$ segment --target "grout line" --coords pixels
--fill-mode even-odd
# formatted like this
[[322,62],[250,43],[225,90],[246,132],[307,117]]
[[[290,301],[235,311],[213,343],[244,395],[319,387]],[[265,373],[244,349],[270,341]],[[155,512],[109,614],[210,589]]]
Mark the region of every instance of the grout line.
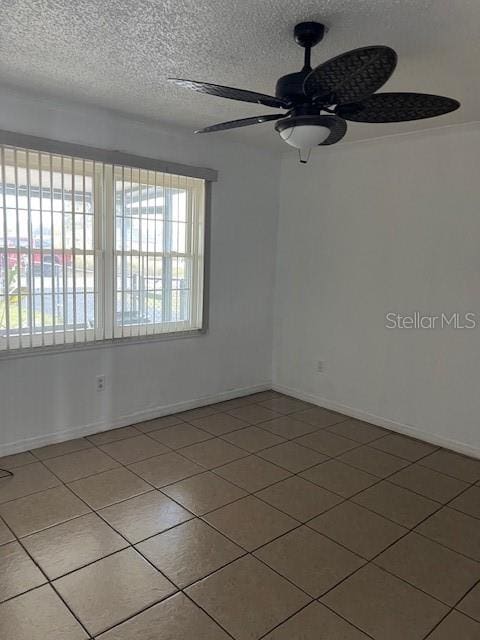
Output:
[[[6,603],[10,602],[18,597],[25,595],[35,590],[49,585],[49,580],[45,576],[44,572],[41,571],[43,576],[45,580],[40,584],[36,584],[33,586],[23,590],[16,594],[5,598],[0,601],[0,605],[6,604]],[[30,556],[29,558],[31,561],[32,559]],[[39,570],[41,569],[36,565]],[[18,544],[18,541],[14,541]],[[25,551],[23,548],[22,546],[22,550]]]
[[[324,607],[328,609],[333,613],[339,618],[345,622],[350,626],[356,629],[363,634],[367,638],[371,638],[371,640],[377,640],[372,636],[363,630],[355,624],[345,618],[340,614],[329,607],[323,603],[321,603],[316,599],[309,602],[300,609],[287,617],[285,620],[283,620],[274,627],[258,638],[262,640],[274,631],[283,625],[312,604],[317,603]],[[332,638],[331,640],[336,640]]]
[[465,614],[457,609],[456,608],[459,604],[476,586],[480,584],[480,578],[476,583],[469,588],[465,594],[463,594],[449,610],[426,635],[422,640],[427,640],[431,635],[443,622],[454,610],[461,614],[469,618],[475,622],[479,622],[467,614]]
[[[355,571],[325,593],[320,597],[323,597],[330,591],[334,589],[357,572],[369,564],[372,564],[379,569],[414,588],[422,592],[440,603],[444,606],[448,607],[448,611],[435,626],[433,629],[429,630],[426,637],[431,634],[436,627],[445,619],[475,586],[475,584],[480,584],[480,580],[479,580],[461,596],[454,606],[449,605],[430,593],[411,583],[407,580],[374,563],[374,561],[382,554],[401,540],[409,535],[413,532],[420,535],[415,529],[421,524],[427,520],[433,515],[439,512],[445,505],[440,505],[439,509],[429,515],[417,524],[414,528],[410,529],[403,535],[374,556],[364,565]],[[467,558],[475,563],[475,560],[436,541],[431,539],[426,536],[422,536],[428,540]],[[330,609],[333,611],[338,615],[340,615],[334,609]],[[338,542],[332,539],[332,540],[338,544]],[[450,500],[456,499],[454,497]],[[465,491],[469,488],[468,486]]]
[[[135,546],[146,540],[150,539],[167,531],[182,525],[194,519],[198,519],[205,523],[206,522],[207,526],[213,527],[214,531],[216,529],[212,524],[205,521],[204,518],[207,514],[222,508],[240,500],[248,496],[252,496],[257,498],[264,502],[270,506],[285,514],[292,518],[291,514],[285,512],[275,506],[268,503],[264,500],[258,496],[253,492],[248,491],[242,496],[226,504],[216,508],[201,515],[197,515],[180,503],[166,494],[162,492],[161,487],[157,487],[151,483],[131,469],[126,465],[118,461],[115,461],[119,463],[119,467],[124,467],[125,468],[151,486],[152,490],[156,491],[165,496],[180,506],[192,515],[189,520],[183,521],[158,533],[152,535],[140,541],[135,543],[131,543],[127,538],[118,531],[107,521],[102,517],[99,511],[106,508],[132,499],[139,496],[132,496],[124,499],[118,502],[113,503],[113,505],[107,505],[98,509],[93,509],[80,496],[76,496],[90,509],[89,513],[95,513],[99,517],[114,531],[124,539],[126,543],[126,547],[122,550],[118,550],[112,553],[102,557],[87,564],[80,568],[73,570],[67,574],[63,575],[70,575],[70,574],[94,563],[97,562],[105,557],[108,557],[115,554],[130,548],[134,549],[147,563],[153,567],[171,583],[174,584],[170,579],[142,554]],[[272,484],[277,484],[293,477],[299,477],[313,485],[331,493],[339,497],[343,500],[337,504],[305,521],[306,522],[299,522],[298,526],[293,528],[288,531],[281,534],[272,540],[270,540],[249,552],[241,547],[236,541],[232,540],[222,532],[219,533],[227,539],[231,540],[234,544],[245,552],[244,554],[228,563],[214,570],[205,576],[204,576],[198,580],[203,580],[214,573],[224,568],[238,560],[245,557],[250,556],[255,558],[259,561],[262,562],[260,559],[253,555],[254,552],[263,547],[295,530],[303,526],[305,526],[311,530],[315,531],[317,534],[326,535],[313,529],[307,524],[320,515],[322,515],[327,512],[346,502],[349,502],[352,498],[366,490],[371,488],[363,489],[354,494],[348,498],[343,498],[345,497],[340,495],[333,492],[326,488],[311,481],[306,478],[303,478],[300,474],[304,473],[307,470],[317,466],[326,462],[330,460],[334,460],[340,457],[345,451],[335,456],[331,456],[319,463],[315,464],[308,468],[294,473],[287,469],[284,469],[290,474],[288,477],[274,483]],[[450,502],[454,500],[472,487],[476,485],[477,479],[473,482],[465,487],[463,491],[456,495],[452,498],[446,503],[438,503],[439,507],[437,510],[427,516],[421,521],[415,525],[415,527],[411,528],[405,527],[408,529],[404,535],[397,539],[390,545],[378,553],[377,555],[370,559],[366,559],[366,562],[360,567],[338,583],[324,593],[318,597],[323,597],[327,593],[341,584],[345,580],[355,573],[369,564],[373,562],[379,555],[383,553],[389,548],[395,544],[404,537],[410,534],[417,527],[433,515],[442,509],[448,506]],[[285,444],[288,442],[292,442],[300,446],[304,446],[295,440],[304,436],[301,436],[296,436],[293,438],[285,438],[282,436],[278,436],[283,438],[284,442],[261,449],[255,452],[250,452],[246,450],[245,451],[248,456],[256,456],[260,460],[265,461],[259,454],[262,450],[273,448],[271,447],[279,446],[279,444]],[[188,585],[178,590],[176,593],[184,593],[184,595],[198,607],[204,611],[208,616],[211,619],[219,626],[223,629],[223,627],[206,611],[183,591],[199,581],[195,579],[195,581]],[[115,623],[114,627],[125,622],[138,615],[147,609],[152,607],[161,602],[167,598],[171,597],[176,594],[170,594],[170,595],[142,610],[137,612],[125,620]],[[50,489],[55,488],[58,486],[66,486],[71,492],[71,489],[66,482],[62,480],[53,472],[45,465],[43,459],[38,461],[55,476],[60,481],[60,485],[56,485],[55,487],[50,487]],[[325,427],[312,427],[312,431],[303,435],[308,435],[315,432],[326,430],[330,427],[334,426],[334,424],[339,424],[349,419],[350,418],[346,418],[346,419]],[[284,576],[283,576],[274,569],[267,564],[263,562],[263,564],[283,578],[289,582],[297,588],[304,592],[310,599],[312,596],[305,592],[294,583]],[[204,468],[204,470],[192,475],[187,477],[190,478],[194,477],[197,475],[205,473],[213,473],[215,476],[215,469],[230,464],[230,462],[212,469]],[[377,482],[370,486],[374,486],[383,482],[389,482],[388,478],[390,478],[398,472],[396,469],[393,473],[388,475],[383,478],[377,478]],[[414,461],[409,461],[409,464],[404,467],[405,469],[418,463],[425,458],[429,456],[435,452],[430,452],[418,460]],[[382,517],[393,522],[397,525],[400,524],[387,518],[381,514],[376,513],[366,507],[362,505],[358,505],[352,501],[352,503],[371,512],[380,517]],[[324,536],[346,549],[351,553],[357,556],[363,560],[366,558],[363,558],[356,553],[340,544],[338,541],[332,539],[328,536]],[[291,615],[278,624],[275,628],[285,623],[285,622],[311,603],[310,601],[302,608]],[[368,443],[359,443],[355,441],[356,446],[350,450],[352,451],[361,447],[368,446],[372,440]],[[212,437],[202,442],[206,442],[214,438],[225,440],[221,437],[228,434],[223,434],[216,436],[207,432],[203,429],[207,433]],[[394,574],[390,574],[414,588],[422,592],[422,590],[399,577]],[[180,451],[171,449],[168,445],[163,445],[172,450],[170,452],[176,453],[190,462],[192,462],[191,460],[182,455]],[[400,488],[410,492],[415,495],[418,495],[422,497],[427,499],[432,500],[432,499],[417,493],[409,489],[400,486]],[[242,429],[254,426],[255,427],[262,428],[262,423],[258,423],[253,425],[247,423]],[[29,553],[25,549],[20,539],[14,532],[12,532],[16,539],[21,545],[24,549],[27,554],[31,557]],[[456,603],[455,607],[452,607],[446,615],[445,618],[452,611],[467,594],[463,594],[459,601]],[[352,442],[354,441],[342,435],[339,435],[333,432],[328,432],[339,438],[343,438]],[[84,626],[77,617],[71,610],[69,606],[65,602],[65,604],[74,617],[79,621],[82,627],[86,630]],[[183,478],[167,485],[164,485],[164,487],[170,486],[177,483],[187,479],[188,478]],[[358,629],[354,624],[348,620],[344,618],[336,612],[334,613],[345,620],[351,625]],[[305,448],[320,454],[321,455],[326,455],[312,448],[307,446]],[[65,521],[66,522],[76,519],[85,515],[90,515],[88,514],[83,514]],[[96,445],[95,443],[91,443],[93,447],[103,450],[100,447],[105,445]],[[338,460],[342,463],[353,468],[357,468],[342,460]],[[41,530],[44,531],[48,529],[63,523],[58,523]],[[8,502],[22,498],[27,496],[20,496],[6,502]],[[436,541],[432,541],[448,549],[450,548]],[[379,437],[378,440],[391,434],[387,433]],[[277,417],[291,417],[291,413],[287,415],[281,415]],[[267,460],[271,464],[273,464],[283,470],[285,470],[280,466]],[[152,458],[147,458],[146,460],[163,455],[167,454],[157,454],[157,456],[152,456]],[[138,435],[149,435],[140,431],[139,431]],[[42,489],[41,491],[30,494],[26,495],[34,495],[46,489]],[[233,638],[229,632],[224,629],[224,630],[229,636],[229,637]],[[51,584],[53,582],[47,578],[47,584]],[[235,484],[228,480],[222,479],[235,486]],[[382,568],[378,567],[380,569],[387,573],[391,573]],[[459,511],[461,514],[468,516],[469,514]],[[460,555],[464,555],[455,550],[451,550]],[[474,588],[476,587],[475,583],[467,593]],[[400,457],[393,454],[388,453],[388,455],[392,455],[395,457]],[[86,477],[91,477],[94,475],[100,475],[96,473]],[[444,618],[434,627],[435,628],[440,624]],[[215,415],[218,413],[223,413],[220,411],[210,415]],[[28,537],[35,534],[29,534],[28,536],[24,536],[24,538]],[[432,633],[433,629],[426,634],[428,635]],[[263,429],[271,434],[272,432],[266,429]],[[203,430],[196,425],[192,425],[199,429]],[[431,597],[437,599],[430,594],[426,594]],[[442,474],[448,477],[452,477],[447,474]],[[246,490],[242,487],[238,487],[244,491]],[[46,575],[40,567],[42,574]],[[239,460],[244,459],[246,456],[242,458],[236,459]],[[31,558],[34,563],[39,566],[35,561]],[[267,634],[271,632],[272,629],[267,632]],[[438,473],[442,473],[442,472],[435,470]],[[251,404],[260,404],[254,402]],[[188,424],[192,424],[186,421],[184,421]],[[242,449],[240,446],[236,448]],[[422,536],[425,537],[430,540],[427,536]],[[58,594],[61,599],[64,602],[60,595]],[[88,634],[90,639],[92,636]],[[258,490],[259,492],[263,490],[263,489]],[[137,462],[144,462],[142,460]],[[442,602],[443,606],[446,604]],[[276,417],[271,420],[277,419]],[[105,451],[104,454],[108,455]],[[135,463],[128,463],[131,464],[137,464]],[[7,526],[10,531],[10,526],[9,528],[7,524]],[[153,437],[152,440],[156,440]],[[231,446],[237,446],[236,444]],[[376,447],[370,447],[374,449]],[[76,453],[75,451],[70,453]],[[61,457],[60,455],[55,457]],[[152,492],[148,491],[144,493]],[[68,454],[62,454],[65,455],[70,455]],[[406,527],[403,525],[399,525],[401,526]],[[101,632],[104,633],[106,630]],[[246,404],[242,406],[247,406]],[[277,433],[273,435],[278,435]],[[109,442],[105,444],[110,444]],[[189,444],[185,446],[190,446]],[[27,466],[26,464],[22,466]],[[393,482],[389,484],[394,484]],[[394,486],[399,486],[398,484]],[[474,517],[473,515],[469,517]],[[174,585],[176,588],[178,586]],[[38,586],[34,588],[39,588]],[[304,411],[305,409],[300,410]],[[118,467],[115,467],[113,470]],[[158,429],[162,429],[161,427]],[[117,442],[121,440],[115,441]],[[144,495],[146,494],[139,494]],[[361,632],[365,633],[364,631]],[[468,557],[469,556],[463,556]],[[105,472],[100,472],[101,473]]]
[[[110,523],[104,519],[100,513],[98,511],[94,510],[92,511],[104,521],[107,526],[108,526],[126,541],[127,545],[124,549],[117,551],[112,554],[108,554],[110,555],[114,555],[114,553],[119,553],[120,551],[124,551],[129,548],[131,548],[138,554],[152,567],[158,572],[171,584],[177,589],[177,591],[169,595],[154,603],[148,607],[136,612],[124,620],[118,622],[114,625],[108,629],[103,630],[101,633],[105,633],[106,631],[111,629],[115,627],[120,624],[122,624],[126,622],[136,616],[155,605],[171,596],[175,595],[175,593],[181,592],[191,600],[191,598],[189,598],[188,594],[184,593],[183,589],[179,589],[172,581],[168,576],[158,569],[158,567],[152,563],[149,559],[136,548],[135,545],[129,542],[127,538]],[[152,484],[152,489],[157,491],[180,506],[187,511],[192,514],[192,518],[189,519],[197,518],[200,516],[197,516],[183,505],[182,505],[169,496],[166,496],[168,495],[162,493],[159,489],[156,489]],[[223,628],[208,612],[204,610],[204,611],[208,616],[216,624],[222,628],[223,630]],[[87,507],[91,509],[90,505],[84,500],[79,496],[77,496]],[[81,567],[69,573],[73,573],[80,570],[85,567]],[[100,558],[89,564],[93,564],[103,559],[104,558]],[[53,587],[52,581],[47,578],[49,584]],[[178,523],[180,524],[173,526],[175,527],[170,527],[170,529],[177,527],[175,526],[179,526],[184,523]],[[61,598],[64,602],[67,607],[72,613],[74,615],[64,600]],[[210,575],[214,573],[219,569],[215,569],[217,570],[212,571]],[[88,632],[82,623],[82,629],[83,627],[88,634]],[[63,485],[64,484],[66,487],[66,483],[65,483],[59,479]],[[133,497],[125,499],[124,501],[131,499]],[[92,637],[89,633],[88,636],[89,638],[93,638]],[[125,465],[121,465],[122,467],[127,468]],[[203,579],[208,576],[204,576],[200,579]],[[101,509],[106,508],[107,507],[101,507],[103,508]],[[54,592],[57,592],[56,588]],[[109,506],[114,506],[112,505],[106,505]],[[45,575],[43,571],[41,572]],[[78,619],[76,615],[75,617],[77,619]],[[137,496],[132,496],[135,497],[139,497]],[[119,504],[117,503],[112,503],[115,504]],[[136,543],[134,544],[139,544],[140,543]],[[94,445],[95,447],[98,445]],[[141,494],[139,495],[143,495],[145,494]],[[156,534],[154,535],[158,535],[160,534]],[[228,635],[231,635],[228,633],[227,631]],[[134,473],[133,470],[132,473]],[[199,474],[194,474],[197,475]],[[85,565],[88,566],[90,565]],[[60,578],[55,578],[58,579]],[[200,608],[203,610],[201,607]]]
[[[439,471],[438,469],[419,463],[423,467],[452,479],[459,480],[463,482],[471,482],[469,481],[449,474],[445,471]],[[441,451],[445,451],[453,454],[457,456],[467,458],[467,460],[471,460],[476,462],[480,462],[480,460],[475,458],[471,458],[452,450],[440,447],[439,447],[437,451],[432,452],[431,456],[432,455]],[[478,477],[477,480],[473,481],[473,485],[479,481]],[[424,457],[429,457],[428,455]]]
[[89,639],[92,639],[92,636],[86,627],[77,615],[72,609],[67,602],[58,591],[53,584],[34,557],[33,557],[29,551],[24,545],[21,540],[17,540],[26,554],[30,559],[37,567],[46,578],[46,582],[52,589],[57,596],[64,605],[86,633]]
[[[151,566],[158,572],[171,584],[177,589],[176,585],[152,563],[131,544],[125,536],[121,532],[116,529],[107,521],[95,510],[93,512],[102,519],[105,524],[109,527],[122,538],[124,539],[127,544],[125,548],[108,555],[114,555],[130,548],[134,550],[138,554]],[[155,605],[176,593],[175,592],[162,598],[148,607],[139,611],[125,619],[113,625],[107,629],[102,630],[101,634],[118,625],[123,623],[146,610],[148,608]],[[59,596],[75,617],[78,620],[77,616],[73,612],[54,587],[53,582],[61,578],[57,578],[53,580],[48,579],[48,582]],[[104,556],[85,566],[89,566],[94,563],[104,559],[104,558],[109,556]],[[84,568],[83,566],[64,575],[68,575],[74,573]],[[92,637],[82,623],[82,627],[86,630],[89,638],[93,638]],[[78,496],[80,500],[86,504],[90,508],[91,508],[85,500]],[[61,576],[62,578],[65,576]]]
[[[175,584],[161,571],[145,556],[132,544],[130,543],[126,537],[117,530],[107,521],[101,516],[101,514],[94,510],[95,513],[111,528],[127,542],[128,547],[125,547],[127,548],[121,550],[121,551],[125,551],[128,548],[132,548],[150,565],[164,577],[168,580],[168,582],[172,584],[177,588]],[[117,623],[110,628],[113,628],[119,624],[122,624],[132,618],[141,613],[146,609],[141,610],[143,611],[139,611],[134,614],[128,618]],[[203,576],[200,580],[203,580],[208,577],[208,575],[211,575],[220,569],[216,569],[210,573],[206,576]],[[216,624],[220,624],[206,611],[205,612]],[[89,504],[88,506],[88,503],[79,496],[78,496],[80,500],[85,503],[88,508],[91,508]],[[62,484],[65,484],[54,472],[50,472],[56,477],[59,479]],[[234,501],[232,502],[235,502],[249,495],[247,492],[245,496],[242,496]],[[180,503],[177,502],[177,505],[178,504],[191,513],[193,513],[188,509],[186,509],[186,507]],[[228,566],[228,564],[231,564],[240,558],[234,558],[236,559],[226,565],[223,566]],[[183,589],[178,589],[183,593],[188,597],[189,597],[188,594],[184,593]],[[93,564],[104,558],[101,558],[89,564]],[[51,581],[47,578],[49,584],[53,587],[52,581]],[[174,499],[167,495],[166,497],[176,502]],[[299,587],[292,582],[291,584],[297,588],[298,589]],[[196,516],[196,514],[193,514],[193,518],[194,517],[200,518],[200,516]],[[253,555],[248,552],[247,551],[245,555]],[[278,573],[270,567],[268,568],[276,573]],[[234,543],[238,546],[240,546],[240,548],[242,548],[238,543]],[[308,597],[311,598],[311,596],[305,592]],[[103,631],[101,632],[103,633],[107,631],[107,629]],[[206,469],[205,472],[209,472],[210,471]],[[119,553],[120,551],[117,551],[113,553]],[[284,579],[287,579],[283,576],[280,576]],[[153,604],[159,604],[157,603],[162,601],[161,600],[156,603]],[[125,465],[120,465],[122,466],[126,468]],[[69,609],[70,611],[70,607],[67,606],[69,605],[66,605]],[[76,571],[80,570],[80,568],[76,570]],[[47,468],[49,468],[45,466],[47,465],[43,465]],[[155,489],[152,484],[153,489]],[[298,525],[301,526],[301,523]],[[73,573],[74,573],[74,571],[70,572]],[[40,461],[42,464],[44,463]],[[100,474],[96,474],[94,475],[98,475]],[[175,526],[179,526],[181,525],[177,525]],[[111,554],[109,555],[113,555],[115,554]],[[246,556],[242,556],[240,557],[244,557]],[[169,595],[173,595],[175,594],[171,594]],[[63,602],[63,598],[61,598],[62,600]],[[83,623],[82,626],[83,627],[84,627]],[[221,625],[219,625],[222,629]],[[91,638],[90,634],[89,637],[90,638]],[[42,573],[44,573],[43,570]],[[198,581],[198,580],[196,581],[197,583]],[[195,584],[195,582],[194,583],[191,584]],[[190,598],[189,598],[190,600],[192,599]],[[93,445],[96,446],[98,445]],[[197,475],[199,474],[194,474]],[[142,495],[144,494],[139,494]],[[162,494],[165,495],[167,494]],[[230,504],[232,503],[227,503]],[[112,505],[107,505],[110,506]],[[227,505],[222,505],[225,506]],[[106,507],[101,507],[104,508]],[[202,514],[205,515],[207,514]],[[184,587],[187,588],[189,587]],[[55,590],[57,593],[56,589]],[[165,596],[168,597],[170,596]],[[153,606],[155,605],[150,605]]]

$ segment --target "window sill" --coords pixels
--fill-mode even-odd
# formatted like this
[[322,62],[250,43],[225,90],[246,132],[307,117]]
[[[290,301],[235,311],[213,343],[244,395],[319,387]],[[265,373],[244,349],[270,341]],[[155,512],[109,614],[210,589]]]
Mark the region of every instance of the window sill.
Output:
[[150,344],[160,342],[204,336],[209,332],[207,328],[200,329],[152,335],[148,336],[117,338],[85,343],[67,344],[17,349],[6,351],[0,351],[0,361],[21,358],[39,356],[56,355],[81,351],[93,350],[132,345]]

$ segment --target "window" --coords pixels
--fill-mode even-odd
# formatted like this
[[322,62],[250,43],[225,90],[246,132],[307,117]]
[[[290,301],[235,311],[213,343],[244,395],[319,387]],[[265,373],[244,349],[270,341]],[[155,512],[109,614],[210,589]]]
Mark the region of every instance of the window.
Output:
[[3,145],[0,151],[0,351],[198,330],[202,328],[205,224],[205,180],[147,169],[138,168]]

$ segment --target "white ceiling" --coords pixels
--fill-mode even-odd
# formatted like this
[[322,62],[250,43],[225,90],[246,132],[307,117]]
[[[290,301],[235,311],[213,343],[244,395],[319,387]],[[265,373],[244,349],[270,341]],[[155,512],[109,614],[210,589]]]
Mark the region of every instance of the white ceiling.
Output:
[[[478,64],[480,56],[480,0],[82,0],[0,0],[0,80],[43,96],[53,96],[109,108],[143,118],[153,118],[163,123],[192,129],[231,119],[274,112],[270,108],[187,92],[166,82],[167,75],[230,85],[273,94],[277,77],[301,69],[303,51],[293,42],[292,29],[301,20],[317,20],[325,23],[330,30],[312,54],[313,66],[341,52],[363,45],[387,44],[399,53],[399,65],[384,90],[437,93],[457,98],[462,102],[461,110],[439,118],[412,123],[382,125],[350,124],[347,140],[356,140],[412,130],[480,120],[480,98]],[[208,134],[285,151],[270,122],[236,131]]]

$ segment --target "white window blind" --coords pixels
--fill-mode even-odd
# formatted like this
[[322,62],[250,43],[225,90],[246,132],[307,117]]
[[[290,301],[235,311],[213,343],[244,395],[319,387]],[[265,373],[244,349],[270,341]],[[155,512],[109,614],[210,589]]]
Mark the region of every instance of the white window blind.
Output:
[[205,180],[152,170],[130,167],[0,144],[0,351],[198,330],[202,328],[205,230]]

